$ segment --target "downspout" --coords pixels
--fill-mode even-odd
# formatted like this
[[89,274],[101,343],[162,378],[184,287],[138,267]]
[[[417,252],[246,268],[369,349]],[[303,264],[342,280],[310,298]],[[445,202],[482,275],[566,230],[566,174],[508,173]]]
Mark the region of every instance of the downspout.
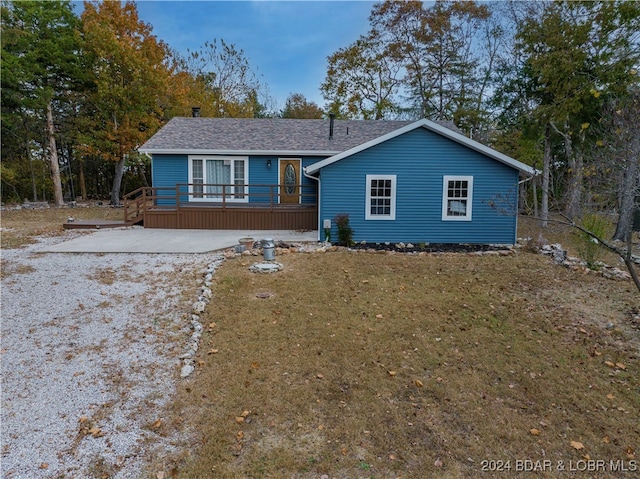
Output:
[[151,181],[153,187],[154,172],[153,171],[153,160],[152,155],[150,155],[146,150],[143,154],[150,159],[151,164],[152,168],[151,173]]
[[518,226],[519,212],[518,214],[519,206],[519,202],[520,198],[519,191],[519,186],[531,180],[537,176],[542,172],[534,169],[534,173],[528,177],[522,180],[518,181],[518,189],[516,197],[516,207],[515,216],[516,222],[515,226],[516,230],[516,236],[514,239],[514,246],[517,242],[517,236]]
[[318,190],[318,199],[317,203],[318,215],[317,219],[318,225],[318,242],[322,242],[321,235],[321,230],[322,232],[321,223],[321,214],[320,207],[321,203],[320,199],[321,191],[321,181],[319,177],[312,176],[307,174],[306,167],[304,167],[303,172],[304,176],[310,179],[317,181],[318,183],[317,192]]

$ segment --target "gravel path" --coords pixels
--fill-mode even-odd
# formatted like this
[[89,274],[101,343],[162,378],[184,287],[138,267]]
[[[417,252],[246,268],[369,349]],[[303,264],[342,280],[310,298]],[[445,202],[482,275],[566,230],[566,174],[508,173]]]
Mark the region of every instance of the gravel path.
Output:
[[213,254],[180,255],[158,254],[91,254],[37,253],[39,247],[72,238],[75,233],[67,232],[63,237],[41,238],[39,244],[20,249],[2,251],[1,332],[0,356],[2,367],[1,440],[2,444],[0,478],[75,478],[92,477],[139,478],[147,461],[154,460],[173,450],[176,438],[163,438],[156,430],[162,409],[170,398],[179,379],[181,363],[177,356],[184,352],[191,330],[191,305],[197,296],[205,268],[217,257]]

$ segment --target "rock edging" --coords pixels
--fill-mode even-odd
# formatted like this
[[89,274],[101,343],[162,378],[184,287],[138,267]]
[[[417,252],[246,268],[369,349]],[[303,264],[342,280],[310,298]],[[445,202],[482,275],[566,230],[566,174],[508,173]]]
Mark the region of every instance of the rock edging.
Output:
[[213,276],[215,272],[225,260],[224,255],[216,255],[213,260],[206,268],[203,276],[202,285],[199,290],[199,294],[196,302],[192,304],[191,319],[190,318],[192,333],[188,341],[187,351],[178,357],[183,362],[180,375],[183,379],[191,375],[195,369],[194,363],[195,357],[199,347],[199,343],[202,333],[203,327],[200,321],[201,314],[204,313],[209,302],[212,298],[212,293],[211,289]]
[[541,254],[551,257],[555,263],[574,270],[580,270],[586,273],[591,273],[600,274],[606,278],[616,280],[631,280],[631,275],[627,272],[615,267],[610,266],[603,263],[599,265],[599,269],[594,269],[588,268],[586,263],[578,258],[574,257],[568,256],[567,250],[564,249],[560,243],[542,245],[540,249]]

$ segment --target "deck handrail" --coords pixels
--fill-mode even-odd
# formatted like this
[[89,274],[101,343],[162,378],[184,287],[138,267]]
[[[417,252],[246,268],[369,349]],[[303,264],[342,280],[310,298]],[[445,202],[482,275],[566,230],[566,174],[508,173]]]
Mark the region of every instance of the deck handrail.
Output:
[[[294,186],[296,192],[291,196],[298,196],[298,203],[281,203],[280,198],[286,195],[282,191],[291,185],[277,184],[210,184],[178,183],[174,186],[160,187],[141,187],[123,196],[124,216],[124,221],[128,223],[144,220],[144,215],[149,207],[174,207],[178,210],[187,205],[205,204],[209,203],[219,205],[224,209],[230,206],[236,207],[245,204],[250,204],[254,206],[263,206],[270,209],[288,207],[296,205],[312,207],[317,205],[317,194],[313,185],[298,185]],[[266,201],[249,201],[253,199],[266,199]],[[307,193],[304,189],[312,191]]]
[[[314,185],[294,185],[296,192],[292,195],[287,195],[281,191],[291,185],[277,184],[205,184],[181,183],[176,185],[176,204],[212,203],[221,204],[223,209],[230,205],[238,205],[247,204],[268,206],[270,209],[289,206],[296,204],[307,206],[316,206],[317,197]],[[297,196],[299,200],[297,203],[282,203],[278,200],[284,196]],[[250,199],[259,199],[268,197],[268,201],[250,201]],[[311,190],[308,194],[305,190]],[[263,189],[268,191],[257,191]],[[305,199],[312,199],[306,202]]]
[[125,223],[133,222],[140,218],[144,218],[144,214],[147,205],[148,191],[153,189],[150,187],[141,187],[123,196],[124,218]]

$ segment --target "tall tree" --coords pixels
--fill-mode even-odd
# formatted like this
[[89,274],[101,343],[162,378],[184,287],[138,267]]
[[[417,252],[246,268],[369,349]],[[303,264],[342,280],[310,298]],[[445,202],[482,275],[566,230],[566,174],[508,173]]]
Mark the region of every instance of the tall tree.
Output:
[[170,73],[167,66],[168,48],[152,34],[152,27],[139,20],[137,9],[133,1],[119,2],[105,1],[92,3],[86,2],[82,17],[87,53],[91,55],[93,60],[92,70],[95,75],[95,92],[92,96],[90,104],[93,110],[94,133],[86,139],[87,153],[115,163],[115,175],[110,195],[112,204],[119,204],[121,186],[126,160],[160,125],[162,116],[161,103],[167,96],[164,90],[168,87]]
[[189,51],[186,57],[181,59],[182,67],[193,77],[204,84],[208,92],[212,104],[205,106],[212,114],[207,116],[222,117],[249,117],[264,116],[264,103],[268,101],[266,89],[246,57],[243,50],[222,40],[215,39],[211,42],[205,42],[204,46],[198,51]]
[[631,232],[634,214],[640,207],[640,131],[637,124],[640,117],[640,90],[636,89],[625,98],[611,100],[605,106],[601,120],[596,128],[602,135],[591,152],[593,162],[585,175],[591,187],[589,191],[595,201],[606,207],[612,207],[619,212],[617,225],[613,236],[613,240],[626,241]]
[[340,49],[329,57],[327,75],[320,88],[324,97],[329,103],[327,109],[340,116],[349,118],[360,117],[366,119],[383,119],[399,111],[396,95],[402,82],[400,74],[402,67],[396,56],[390,54],[382,39],[376,32],[372,31],[367,36],[362,36],[348,47]]
[[528,16],[521,25],[518,35],[518,45],[527,57],[528,71],[539,86],[540,103],[535,113],[547,122],[563,142],[567,181],[565,201],[565,214],[571,218],[579,216],[581,211],[585,154],[594,139],[589,128],[597,119],[603,103],[607,97],[623,95],[629,85],[637,82],[637,77],[631,74],[638,61],[640,51],[637,44],[640,27],[640,5],[633,2],[575,2],[559,1],[546,4],[541,16]]
[[53,187],[55,205],[64,204],[56,135],[56,115],[61,110],[57,106],[68,100],[69,93],[77,87],[80,74],[78,55],[80,48],[79,25],[77,17],[73,14],[70,2],[65,0],[18,2],[2,3],[2,49],[3,131],[8,124],[13,124],[15,133],[24,140],[24,149],[27,161],[31,161],[31,140],[39,141],[37,135],[34,139],[26,129],[19,133],[20,125],[32,124],[28,117],[37,117],[39,125],[43,125],[44,140],[39,144],[49,164]]
[[280,116],[283,118],[310,119],[320,119],[323,117],[324,113],[316,103],[312,101],[308,101],[304,95],[300,93],[293,93],[287,98],[284,109],[281,112]]
[[[489,7],[472,2],[459,2],[440,0],[429,6],[417,1],[397,1],[388,0],[374,6],[370,18],[374,30],[385,40],[390,55],[402,61],[406,72],[404,82],[409,99],[419,116],[439,120],[456,120],[458,125],[470,130],[469,126],[477,122],[474,118],[479,116],[478,109],[486,88],[487,71],[482,69],[477,49],[473,47],[490,15]],[[491,40],[500,32],[496,28],[493,32]]]

